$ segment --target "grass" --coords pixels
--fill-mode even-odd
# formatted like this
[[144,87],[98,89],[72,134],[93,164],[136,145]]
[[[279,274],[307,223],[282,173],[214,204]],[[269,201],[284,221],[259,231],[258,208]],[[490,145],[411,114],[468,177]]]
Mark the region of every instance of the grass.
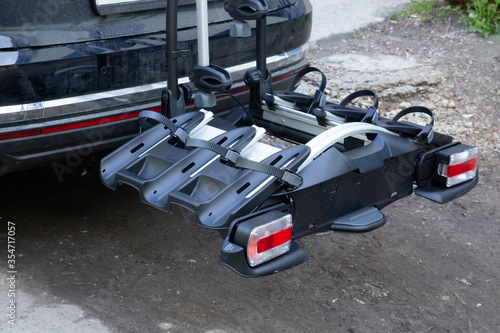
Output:
[[443,6],[439,7],[436,0],[412,0],[409,6],[406,10],[402,12],[401,16],[408,16],[415,15],[423,21],[428,21],[432,20],[436,18],[440,20],[446,12],[445,10],[441,9]]
[[412,0],[408,8],[400,14],[403,16],[410,16],[414,15],[420,18],[422,21],[441,20],[447,13],[452,12],[458,13],[467,24],[467,31],[481,33],[486,39],[491,34],[500,34],[500,0],[474,0],[448,1],[453,4],[462,3],[466,6],[453,7],[449,4],[444,6],[439,0]]
[[500,34],[500,0],[496,0],[493,2],[486,0],[472,0],[467,3],[467,15],[462,16],[469,23],[468,31],[482,33],[486,39],[491,34]]

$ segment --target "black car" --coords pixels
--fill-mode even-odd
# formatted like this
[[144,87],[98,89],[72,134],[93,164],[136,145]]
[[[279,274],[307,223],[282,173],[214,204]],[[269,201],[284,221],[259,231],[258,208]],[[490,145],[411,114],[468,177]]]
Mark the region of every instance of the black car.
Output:
[[[165,59],[166,47],[165,29],[166,23],[165,0],[59,0],[53,1],[31,0],[21,2],[9,0],[1,6],[0,17],[0,175],[52,162],[59,177],[78,165],[85,156],[120,145],[138,134],[137,114],[145,108],[159,111],[161,91],[165,88],[168,70]],[[267,43],[268,67],[272,70],[274,83],[277,89],[287,87],[292,75],[307,65],[305,58],[311,29],[312,7],[308,0],[269,0]],[[242,103],[246,103],[247,89],[243,82],[243,76],[248,69],[255,66],[255,31],[250,38],[238,39],[229,36],[229,28],[233,20],[224,9],[224,1],[208,1],[209,10],[211,62],[229,70],[234,83],[229,93],[240,98]],[[193,107],[191,94],[196,91],[187,78],[191,70],[196,64],[197,54],[195,0],[179,0],[178,31],[178,48],[186,51],[178,61],[179,81],[186,91],[187,107]],[[227,110],[236,102],[227,96],[219,96],[217,106],[213,111]]]

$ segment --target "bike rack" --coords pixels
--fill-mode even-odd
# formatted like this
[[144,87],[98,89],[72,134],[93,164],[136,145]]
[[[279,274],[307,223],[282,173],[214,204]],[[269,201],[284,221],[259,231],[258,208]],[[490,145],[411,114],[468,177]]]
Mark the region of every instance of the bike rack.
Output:
[[[387,221],[379,209],[413,192],[414,174],[401,175],[401,168],[427,170],[422,165],[450,142],[452,138],[432,132],[433,116],[428,108],[416,107],[405,109],[392,120],[381,117],[377,114],[378,99],[372,90],[361,90],[350,95],[339,104],[328,102],[323,92],[327,79],[322,73],[322,82],[313,97],[295,93],[294,88],[302,76],[317,69],[308,67],[297,74],[288,91],[273,93],[271,72],[266,67],[266,28],[269,9],[265,0],[225,0],[225,9],[234,20],[228,33],[235,38],[248,38],[251,34],[249,21],[256,21],[256,67],[245,74],[245,83],[251,89],[247,126],[238,126],[228,119],[241,119],[242,109],[234,109],[224,120],[203,109],[216,105],[216,94],[230,90],[233,81],[226,70],[209,62],[208,0],[196,0],[198,27],[198,63],[190,73],[190,80],[197,89],[194,99],[198,111],[186,112],[184,93],[177,80],[177,57],[186,56],[187,51],[177,49],[177,0],[167,0],[167,64],[169,69],[168,84],[162,95],[161,116],[147,110],[139,115],[143,130],[139,135],[104,158],[101,163],[101,179],[106,186],[115,189],[122,183],[138,189],[142,201],[166,212],[174,204],[188,208],[193,212],[197,223],[206,228],[218,230],[225,239],[221,254],[221,262],[243,276],[261,276],[292,267],[306,260],[307,256],[295,239],[313,233],[330,230],[346,232],[367,232],[382,226]],[[288,253],[256,267],[250,267],[245,258],[246,231],[251,226],[265,224],[267,219],[293,214],[292,240]],[[267,131],[302,143],[282,150],[260,141]],[[431,122],[423,127],[398,119],[411,112],[421,112],[431,116]],[[367,110],[347,105],[360,96],[372,96],[376,102]],[[421,182],[432,178],[422,170],[415,177]],[[423,195],[434,196],[435,190],[422,190]],[[470,184],[460,188],[461,194],[471,188]],[[421,152],[432,147],[432,156]]]

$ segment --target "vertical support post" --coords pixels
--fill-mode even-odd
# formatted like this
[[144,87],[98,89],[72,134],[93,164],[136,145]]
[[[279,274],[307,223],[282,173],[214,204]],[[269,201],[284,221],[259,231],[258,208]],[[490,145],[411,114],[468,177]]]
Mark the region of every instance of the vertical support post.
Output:
[[178,84],[178,72],[177,59],[182,55],[177,48],[177,26],[178,0],[167,0],[166,17],[166,36],[167,50],[166,54],[168,75],[167,80],[167,88],[163,90],[161,98],[161,111],[165,116],[170,117],[178,116],[186,112],[185,106],[184,95]]
[[265,97],[265,95],[272,95],[272,79],[270,73],[267,68],[267,36],[266,32],[267,28],[267,15],[265,14],[256,20],[256,50],[257,52],[256,67],[259,73],[259,80],[255,87],[250,87],[250,107],[256,115],[262,116],[262,101]]
[[263,79],[267,79],[267,68],[266,63],[267,59],[267,43],[266,28],[267,30],[266,14],[256,21],[256,32],[257,64],[257,68],[261,74]]
[[196,0],[197,22],[197,31],[198,53],[198,66],[209,66],[210,62],[209,57],[209,41],[208,20],[208,9],[207,0]]
[[[262,116],[262,100],[268,95],[272,97],[272,80],[270,72],[267,69],[266,60],[267,62],[267,16],[269,8],[266,0],[230,0],[225,2],[225,10],[236,20],[245,21],[252,20],[256,20],[256,69],[252,69],[246,72],[244,80],[246,84],[250,87],[250,97],[249,106],[253,113]],[[237,37],[249,36],[249,24],[236,23],[231,26],[230,35]]]
[[167,0],[166,30],[167,48],[167,60],[168,74],[167,87],[171,92],[171,97],[176,100],[179,98],[178,86],[177,69],[177,10],[178,0]]

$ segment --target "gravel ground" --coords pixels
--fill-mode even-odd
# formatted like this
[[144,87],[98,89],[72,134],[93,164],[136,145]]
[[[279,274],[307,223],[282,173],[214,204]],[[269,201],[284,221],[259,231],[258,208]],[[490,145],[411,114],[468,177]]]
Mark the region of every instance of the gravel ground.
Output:
[[[499,142],[500,92],[500,39],[492,35],[488,40],[478,35],[464,33],[463,24],[452,17],[439,22],[422,22],[417,19],[407,19],[396,21],[388,19],[352,34],[338,35],[318,41],[309,56],[313,65],[324,71],[329,80],[326,91],[328,100],[337,103],[348,94],[358,89],[369,88],[375,91],[381,99],[380,114],[391,117],[402,109],[412,105],[421,105],[429,107],[436,114],[435,130],[447,134],[464,143],[478,145],[482,153],[482,159],[488,162],[498,161],[500,150]],[[312,93],[316,86],[316,78],[309,75],[298,89],[303,92]],[[359,105],[370,106],[372,101],[359,101]]]

